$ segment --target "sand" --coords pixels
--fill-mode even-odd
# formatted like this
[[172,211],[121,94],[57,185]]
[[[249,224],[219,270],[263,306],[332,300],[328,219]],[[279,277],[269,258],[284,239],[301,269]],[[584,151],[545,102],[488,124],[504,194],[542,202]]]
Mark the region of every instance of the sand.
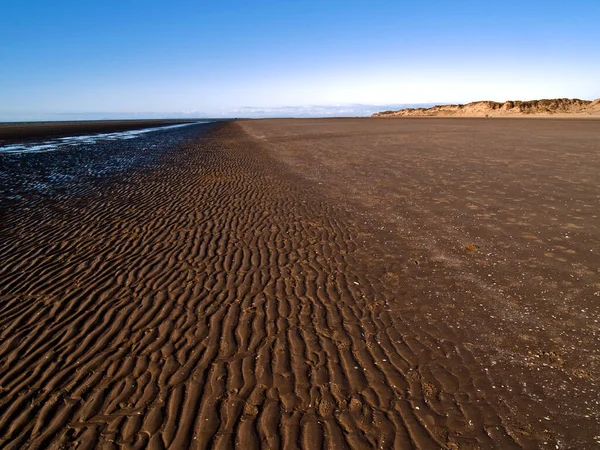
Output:
[[23,200],[0,210],[0,448],[297,448],[593,448],[598,435],[598,252],[600,241],[597,216],[600,179],[600,122],[431,119],[255,120],[215,125],[206,133],[174,149],[144,170],[114,175],[100,182],[92,193]]

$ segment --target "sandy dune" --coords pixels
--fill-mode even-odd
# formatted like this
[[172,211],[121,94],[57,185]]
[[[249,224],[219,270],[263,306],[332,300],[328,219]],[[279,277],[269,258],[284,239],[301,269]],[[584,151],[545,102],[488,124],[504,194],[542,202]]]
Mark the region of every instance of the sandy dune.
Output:
[[598,387],[597,260],[600,238],[597,223],[600,126],[594,122],[531,122],[385,121],[365,120],[250,121],[210,126],[213,130],[185,143],[145,170],[111,176],[87,194],[28,199],[0,210],[0,448],[340,448],[526,448],[562,445],[591,449],[598,433]]
[[586,100],[561,98],[559,99],[549,99],[526,101],[508,101],[504,102],[484,101],[479,101],[463,104],[438,105],[428,108],[408,108],[396,111],[387,111],[376,113],[372,117],[386,118],[384,117],[437,116],[480,117],[575,117],[579,118],[600,117],[600,98],[593,101]]

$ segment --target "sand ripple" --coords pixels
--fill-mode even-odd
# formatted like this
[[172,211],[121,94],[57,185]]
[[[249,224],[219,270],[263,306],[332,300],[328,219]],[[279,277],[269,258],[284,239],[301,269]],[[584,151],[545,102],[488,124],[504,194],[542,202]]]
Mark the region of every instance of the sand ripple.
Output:
[[236,124],[227,124],[201,139],[180,146],[149,170],[118,181],[88,200],[39,205],[35,213],[19,210],[6,213],[0,246],[0,448],[233,448],[401,448],[516,447],[484,392],[487,381],[475,368],[470,353],[448,341],[440,341],[410,323],[390,318],[386,310],[388,299],[375,278],[362,268],[355,232],[336,216],[335,208],[307,196]]

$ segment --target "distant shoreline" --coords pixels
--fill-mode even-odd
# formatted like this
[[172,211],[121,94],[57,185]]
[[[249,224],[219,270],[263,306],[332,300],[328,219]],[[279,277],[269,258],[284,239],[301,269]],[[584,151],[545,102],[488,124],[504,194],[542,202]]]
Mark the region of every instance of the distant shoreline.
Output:
[[0,145],[16,143],[34,139],[54,138],[92,133],[105,133],[125,131],[179,124],[192,123],[200,120],[204,121],[209,119],[151,119],[147,120],[111,120],[87,121],[43,122],[28,122],[0,123]]

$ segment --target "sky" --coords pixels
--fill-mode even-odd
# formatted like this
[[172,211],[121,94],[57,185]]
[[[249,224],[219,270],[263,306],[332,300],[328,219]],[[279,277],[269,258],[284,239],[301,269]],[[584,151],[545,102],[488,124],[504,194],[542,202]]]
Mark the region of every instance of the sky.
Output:
[[562,97],[591,99],[600,98],[600,0],[460,1],[403,0],[205,1],[155,0],[51,1],[5,0],[0,17],[0,120],[42,120],[47,119],[198,116],[363,115],[393,107],[488,100],[521,100]]

